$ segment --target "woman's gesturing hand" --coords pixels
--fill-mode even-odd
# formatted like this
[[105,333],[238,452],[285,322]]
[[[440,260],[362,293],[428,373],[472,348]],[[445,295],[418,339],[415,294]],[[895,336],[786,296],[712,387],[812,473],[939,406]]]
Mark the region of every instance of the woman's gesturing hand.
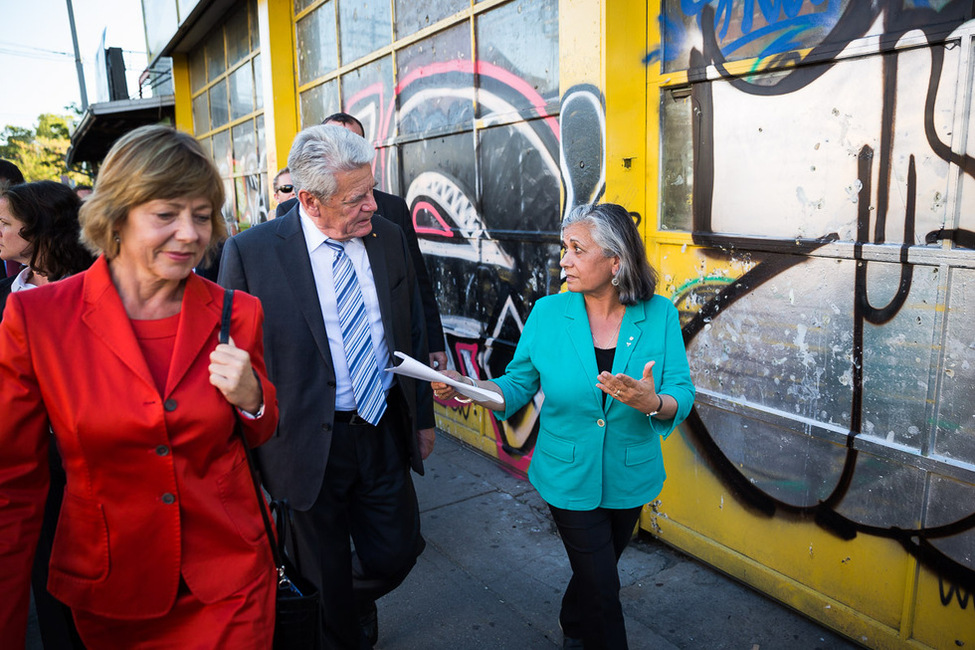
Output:
[[221,391],[229,403],[253,415],[259,411],[262,403],[262,390],[259,382],[252,369],[249,352],[236,347],[231,336],[228,344],[219,344],[211,354],[209,367],[210,383]]
[[652,371],[655,361],[650,361],[645,365],[642,378],[638,380],[621,373],[614,375],[606,371],[599,373],[597,386],[605,393],[613,397],[617,400],[647,414],[657,411],[662,400],[658,399]]

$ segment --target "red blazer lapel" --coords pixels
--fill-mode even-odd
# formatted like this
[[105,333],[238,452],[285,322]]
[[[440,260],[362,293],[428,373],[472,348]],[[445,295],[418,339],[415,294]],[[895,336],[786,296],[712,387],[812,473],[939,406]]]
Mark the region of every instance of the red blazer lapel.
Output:
[[156,392],[156,387],[129,321],[120,297],[112,282],[106,257],[100,256],[85,275],[83,294],[85,306],[82,316],[82,320],[95,336],[99,339],[117,356],[119,361]]
[[205,283],[192,272],[187,279],[182,300],[181,312],[174,351],[167,380],[164,398],[171,394],[190,368],[205,346],[212,339],[212,348],[216,347],[215,333],[220,321],[222,304],[217,304]]

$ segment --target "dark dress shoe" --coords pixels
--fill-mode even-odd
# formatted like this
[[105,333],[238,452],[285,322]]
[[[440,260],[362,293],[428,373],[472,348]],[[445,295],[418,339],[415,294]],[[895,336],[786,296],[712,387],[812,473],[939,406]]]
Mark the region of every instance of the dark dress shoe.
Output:
[[375,601],[371,601],[365,610],[360,612],[358,618],[359,626],[363,637],[368,643],[369,647],[374,646],[378,640],[378,613]]
[[563,650],[584,650],[584,643],[582,639],[578,639],[570,637],[564,636],[563,641]]

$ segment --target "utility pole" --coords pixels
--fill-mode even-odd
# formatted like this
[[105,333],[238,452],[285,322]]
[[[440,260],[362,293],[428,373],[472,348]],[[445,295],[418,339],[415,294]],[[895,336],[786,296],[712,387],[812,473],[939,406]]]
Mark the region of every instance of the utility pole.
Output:
[[82,61],[79,48],[75,23],[72,4],[72,0],[66,0],[69,21],[73,45],[81,98],[81,111],[87,110],[88,104]]

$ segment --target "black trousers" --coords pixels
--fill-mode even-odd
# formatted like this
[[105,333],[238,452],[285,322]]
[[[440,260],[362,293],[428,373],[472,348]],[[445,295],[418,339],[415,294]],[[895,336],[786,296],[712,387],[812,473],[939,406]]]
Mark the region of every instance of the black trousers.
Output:
[[31,582],[39,629],[44,650],[83,650],[84,646],[77,632],[70,608],[58,600],[47,591],[47,584],[52,548],[66,483],[66,478],[61,459],[57,450],[53,436],[51,436],[49,447],[50,486],[46,501],[41,530],[32,570]]
[[322,488],[314,505],[307,512],[294,511],[295,542],[290,550],[302,574],[315,584],[322,595],[326,648],[358,649],[370,647],[360,635],[358,614],[370,607],[375,600],[396,588],[410,572],[425,544],[420,532],[419,508],[411,476],[402,428],[407,426],[406,408],[393,389],[387,410],[378,426],[363,425],[335,422]]
[[550,510],[566,549],[573,573],[564,595],[560,615],[560,622],[565,636],[583,640],[586,650],[624,650],[628,648],[623,614],[619,598],[620,584],[617,565],[623,550],[629,542],[641,511],[641,507],[620,510],[600,508],[588,511],[563,510],[550,505]]

